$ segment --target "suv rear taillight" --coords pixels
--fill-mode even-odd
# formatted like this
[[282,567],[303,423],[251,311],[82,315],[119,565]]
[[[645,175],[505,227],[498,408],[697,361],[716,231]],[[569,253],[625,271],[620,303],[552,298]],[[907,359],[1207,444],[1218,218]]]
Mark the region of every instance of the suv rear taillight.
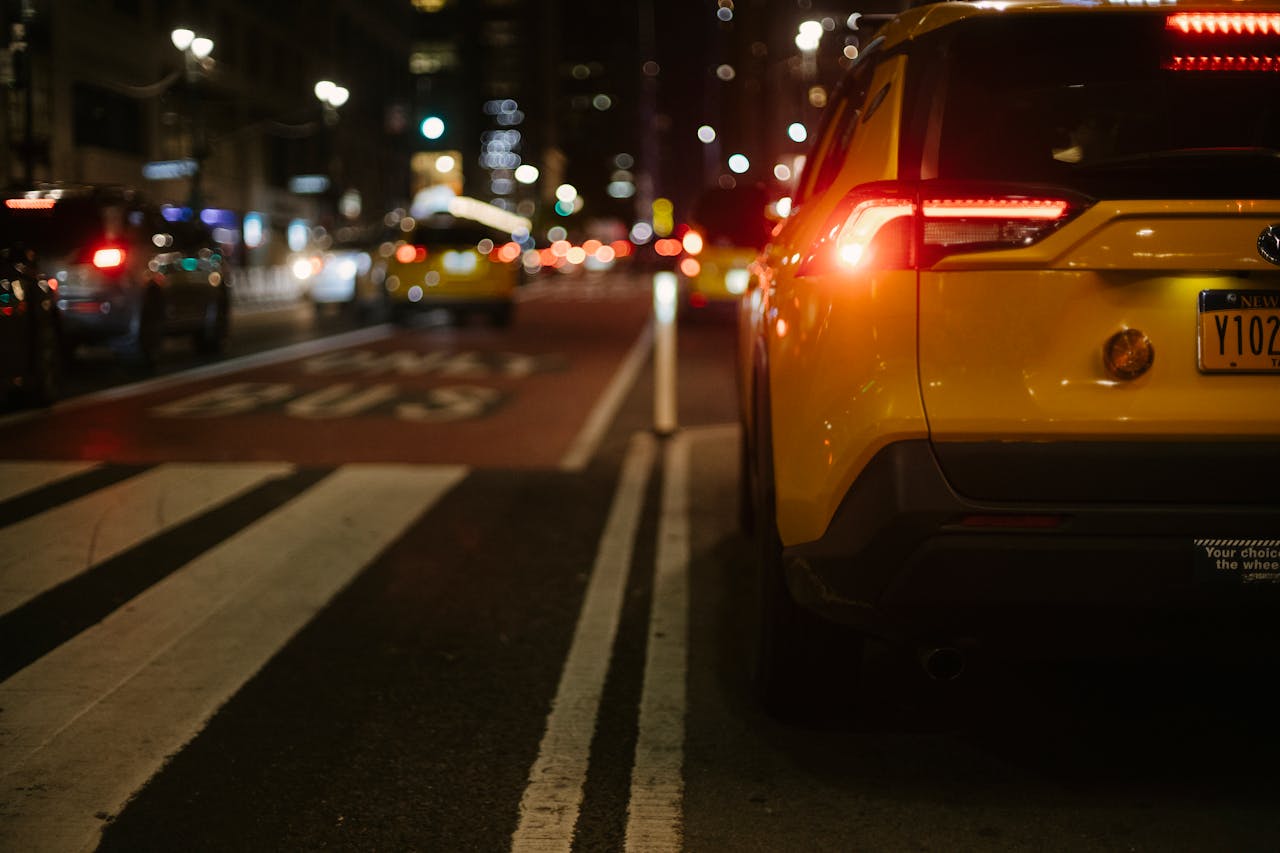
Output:
[[810,255],[802,261],[798,275],[807,276],[865,269],[904,269],[929,267],[948,254],[1027,247],[1040,240],[1091,203],[1085,198],[1062,190],[1011,186],[975,186],[929,182],[913,186],[896,182],[879,182],[858,188],[837,207]]

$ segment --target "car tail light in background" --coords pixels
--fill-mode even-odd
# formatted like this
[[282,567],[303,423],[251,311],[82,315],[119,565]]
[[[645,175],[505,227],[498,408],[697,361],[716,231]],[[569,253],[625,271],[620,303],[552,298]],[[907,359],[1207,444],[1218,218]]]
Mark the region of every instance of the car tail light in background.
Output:
[[924,184],[916,188],[895,182],[882,182],[861,187],[849,195],[832,216],[812,252],[801,264],[799,275],[806,276],[862,269],[906,269],[931,265],[948,254],[1025,247],[1043,238],[1088,204],[1084,199],[1065,193],[1034,192],[1018,187],[972,187]]
[[56,204],[56,200],[52,198],[11,198],[5,200],[5,204],[6,208],[18,210],[48,210],[53,208]]
[[523,253],[521,246],[515,242],[509,242],[493,248],[487,253],[490,260],[503,263],[510,263],[520,259]]
[[395,256],[396,260],[403,264],[414,263],[420,263],[425,261],[428,253],[425,247],[406,243],[400,245],[395,252]]
[[123,266],[125,258],[125,250],[115,247],[97,249],[92,256],[92,265],[96,268],[102,270],[117,270]]

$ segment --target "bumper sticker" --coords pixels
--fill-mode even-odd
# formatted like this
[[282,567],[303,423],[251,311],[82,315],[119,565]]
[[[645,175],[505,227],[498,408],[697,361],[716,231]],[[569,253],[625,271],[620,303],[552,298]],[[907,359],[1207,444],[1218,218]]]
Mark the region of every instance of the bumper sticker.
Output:
[[1280,539],[1195,539],[1198,567],[1212,571],[1219,576],[1233,575],[1243,583],[1280,583]]

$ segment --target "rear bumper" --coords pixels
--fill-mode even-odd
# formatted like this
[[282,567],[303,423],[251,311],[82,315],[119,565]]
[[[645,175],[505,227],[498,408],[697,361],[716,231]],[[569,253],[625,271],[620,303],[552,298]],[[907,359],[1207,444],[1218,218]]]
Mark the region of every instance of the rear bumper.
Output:
[[60,297],[58,302],[64,338],[71,342],[87,342],[106,341],[127,336],[132,333],[137,310],[136,301],[127,294],[113,293],[102,293],[73,297]]
[[[1159,646],[1204,632],[1206,625],[1221,622],[1234,634],[1255,622],[1264,631],[1280,624],[1280,558],[1265,558],[1280,546],[1258,543],[1280,539],[1280,505],[1201,505],[1174,503],[1110,502],[976,501],[952,490],[927,440],[892,444],[876,456],[846,494],[823,538],[784,549],[784,564],[791,593],[803,604],[829,618],[892,641],[921,642],[960,637],[1027,650]],[[1246,564],[1261,564],[1257,572],[1246,571]]]

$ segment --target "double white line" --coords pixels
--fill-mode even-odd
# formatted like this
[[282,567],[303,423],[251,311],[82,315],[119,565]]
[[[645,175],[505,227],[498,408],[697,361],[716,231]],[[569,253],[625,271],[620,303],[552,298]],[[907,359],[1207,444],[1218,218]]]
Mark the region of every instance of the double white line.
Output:
[[[520,807],[520,820],[511,842],[514,853],[570,852],[583,797],[592,738],[618,627],[638,524],[657,447],[654,437],[639,433],[632,439],[546,728]],[[666,444],[653,592],[635,756],[632,771],[625,840],[626,851],[673,851],[681,849],[683,814],[683,748],[685,728],[690,537],[688,501],[691,434],[682,431]]]

